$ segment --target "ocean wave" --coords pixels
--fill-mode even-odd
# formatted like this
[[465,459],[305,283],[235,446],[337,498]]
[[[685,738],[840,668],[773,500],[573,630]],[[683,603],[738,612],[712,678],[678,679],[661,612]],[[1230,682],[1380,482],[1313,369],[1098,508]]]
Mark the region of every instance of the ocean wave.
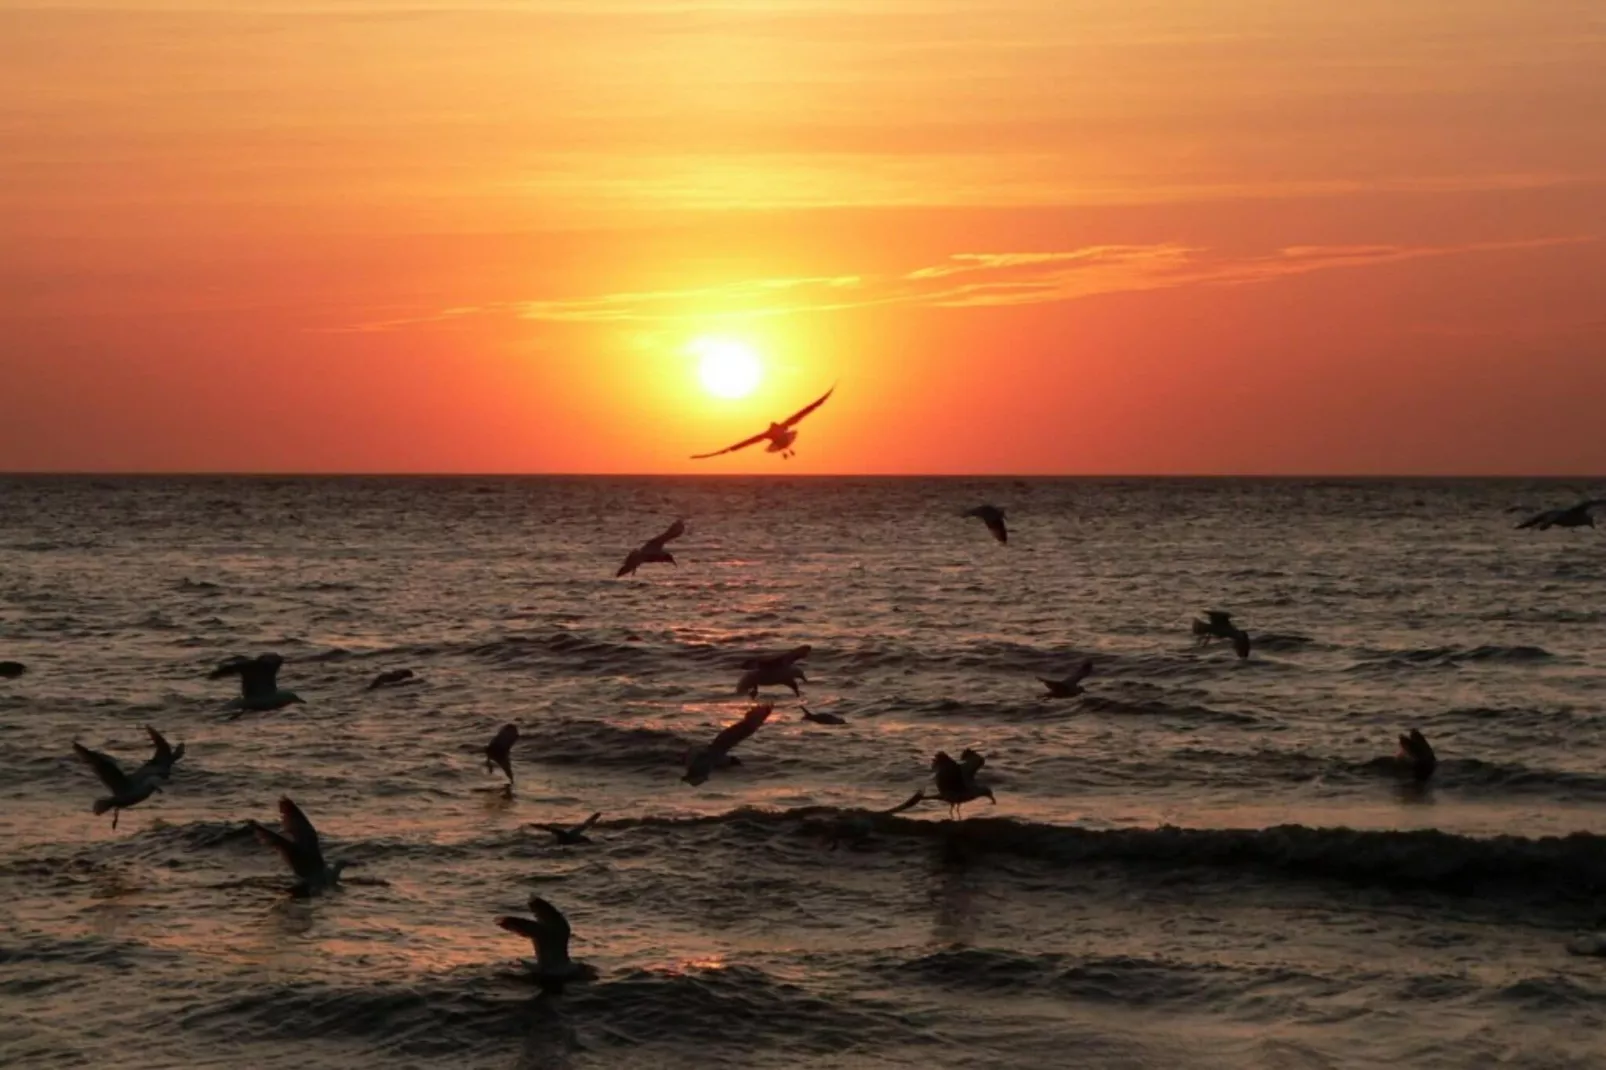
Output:
[[1351,668],[1356,671],[1377,667],[1456,667],[1463,662],[1522,663],[1553,659],[1555,655],[1542,647],[1523,645],[1504,646],[1486,644],[1468,648],[1448,646],[1388,650],[1366,649],[1361,650],[1362,661]]

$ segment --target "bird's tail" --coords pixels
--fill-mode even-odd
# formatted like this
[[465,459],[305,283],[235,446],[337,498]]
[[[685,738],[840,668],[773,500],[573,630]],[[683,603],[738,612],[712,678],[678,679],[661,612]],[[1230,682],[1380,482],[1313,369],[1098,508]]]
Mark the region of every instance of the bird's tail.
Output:
[[95,800],[92,807],[92,812],[96,815],[101,815],[114,807],[114,801],[109,797]]

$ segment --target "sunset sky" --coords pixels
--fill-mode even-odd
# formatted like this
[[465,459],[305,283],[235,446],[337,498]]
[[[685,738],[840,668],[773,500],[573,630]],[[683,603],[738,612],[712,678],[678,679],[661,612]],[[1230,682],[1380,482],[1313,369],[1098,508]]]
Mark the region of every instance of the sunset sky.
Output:
[[[1606,473],[1606,7],[1597,0],[406,0],[0,0],[0,469],[79,471],[1041,473]],[[815,399],[836,381],[836,395],[802,425],[795,460],[751,451],[693,462]],[[747,397],[718,398],[697,374],[710,344],[757,357],[763,376]]]

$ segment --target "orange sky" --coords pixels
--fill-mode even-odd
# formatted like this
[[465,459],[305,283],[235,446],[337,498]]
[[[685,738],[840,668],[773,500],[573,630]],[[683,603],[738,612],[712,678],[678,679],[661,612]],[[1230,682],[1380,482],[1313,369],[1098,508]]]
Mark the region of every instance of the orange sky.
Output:
[[[1164,0],[0,0],[0,469],[160,471],[1166,473],[1606,473],[1606,11],[1597,0]],[[742,338],[763,354],[767,377],[751,398],[718,401],[699,387],[687,343],[709,334]],[[794,461],[752,452],[691,463],[811,400],[836,380],[838,394],[803,425]]]

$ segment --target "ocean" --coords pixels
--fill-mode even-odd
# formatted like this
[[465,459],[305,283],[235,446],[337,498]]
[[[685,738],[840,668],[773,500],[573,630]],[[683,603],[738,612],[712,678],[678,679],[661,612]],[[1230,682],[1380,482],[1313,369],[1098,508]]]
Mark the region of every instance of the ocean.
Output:
[[[1599,529],[1515,531],[1516,509],[1569,503],[1576,489],[1542,480],[0,477],[0,656],[29,668],[0,687],[0,1063],[7,1067],[502,1068],[1250,1068],[1606,1066],[1606,958],[1570,953],[1606,919],[1606,536]],[[808,643],[803,701],[848,723],[806,724],[790,691],[768,691],[776,712],[704,785],[682,783],[685,755],[752,705],[733,691],[743,659]],[[111,821],[89,811],[102,786],[71,751],[74,739],[135,765],[148,755],[147,723],[187,749],[165,790]],[[547,993],[527,977],[530,943],[496,927],[535,891],[562,909],[597,980]],[[279,796],[292,797],[318,826],[327,856],[359,862],[338,891],[287,899],[290,873],[248,825],[276,822]],[[884,814],[929,780],[932,754],[977,749],[997,801]],[[306,704],[229,719],[237,682],[207,678],[221,658],[267,652],[286,658],[278,680]],[[1219,607],[1255,638],[1247,662],[1224,644],[1195,647],[1189,621]],[[666,563],[614,578],[624,554],[682,516],[689,527]],[[485,767],[482,749],[503,722],[519,724],[511,799]],[[1396,738],[1422,730],[1440,759],[1426,788],[1400,775]],[[1047,701],[1036,676],[1064,676],[1085,657],[1095,665],[1082,697]],[[562,847],[532,824],[576,821],[601,810],[592,845]],[[1007,546],[961,512],[985,501],[1008,511]],[[415,671],[412,685],[367,691],[379,671]]]

